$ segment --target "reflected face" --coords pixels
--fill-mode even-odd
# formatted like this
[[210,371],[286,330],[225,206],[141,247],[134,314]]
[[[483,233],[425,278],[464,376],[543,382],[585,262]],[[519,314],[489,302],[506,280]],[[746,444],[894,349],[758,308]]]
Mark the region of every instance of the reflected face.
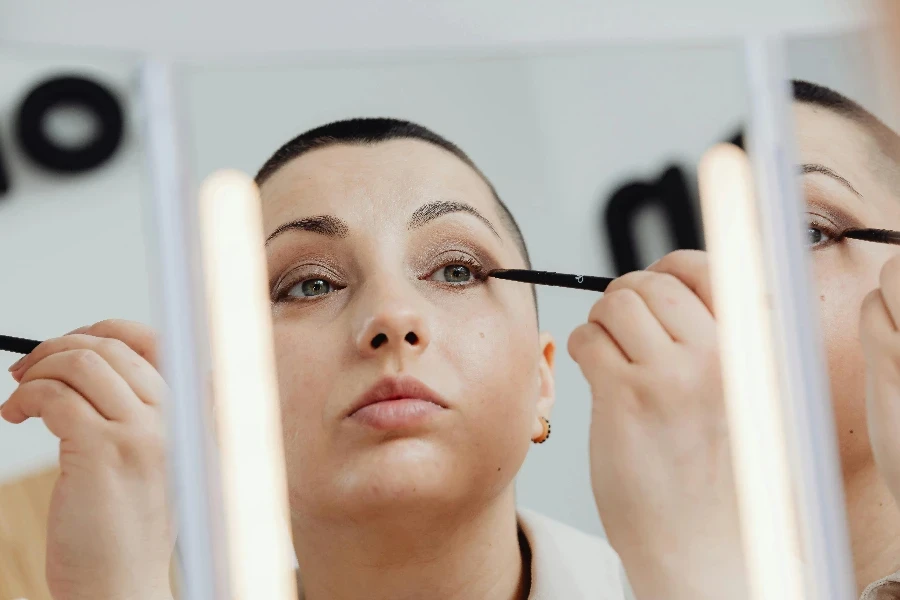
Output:
[[803,185],[807,202],[813,261],[816,277],[841,454],[846,479],[873,462],[868,440],[865,411],[865,373],[858,326],[861,305],[865,295],[877,286],[881,267],[890,257],[900,252],[896,246],[853,240],[831,241],[840,231],[850,228],[900,229],[900,177],[897,166],[883,153],[873,132],[866,126],[826,109],[803,104],[794,104],[800,161],[804,166]]
[[489,188],[473,169],[445,150],[417,140],[396,140],[372,145],[335,145],[307,153],[285,165],[261,186],[269,273],[291,505],[295,518],[342,519],[423,510],[453,510],[511,491],[511,483],[552,402],[552,346],[542,342],[536,327],[535,309],[529,286],[483,278],[484,273],[498,267],[524,267],[524,261],[505,227]]

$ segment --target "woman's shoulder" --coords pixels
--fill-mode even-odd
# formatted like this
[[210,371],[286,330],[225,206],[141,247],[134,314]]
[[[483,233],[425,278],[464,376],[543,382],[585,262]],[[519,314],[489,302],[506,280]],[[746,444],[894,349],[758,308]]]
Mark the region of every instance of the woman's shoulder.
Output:
[[628,586],[619,557],[606,540],[586,533],[533,511],[519,509],[519,526],[529,544],[532,556],[532,592],[528,600],[547,600],[559,598],[613,600],[626,599]]

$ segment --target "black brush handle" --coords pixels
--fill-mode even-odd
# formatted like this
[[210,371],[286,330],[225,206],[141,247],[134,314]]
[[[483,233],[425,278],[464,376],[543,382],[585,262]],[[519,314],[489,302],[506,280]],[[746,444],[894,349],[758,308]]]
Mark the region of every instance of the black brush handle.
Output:
[[878,243],[895,244],[900,245],[900,232],[880,229],[853,229],[843,232],[840,237],[874,242]]
[[495,278],[532,284],[553,286],[599,292],[604,292],[614,278],[568,274],[552,272],[517,269],[502,269],[491,271],[487,276]]
[[0,350],[21,354],[28,354],[34,350],[41,342],[39,341],[3,335],[0,335]]

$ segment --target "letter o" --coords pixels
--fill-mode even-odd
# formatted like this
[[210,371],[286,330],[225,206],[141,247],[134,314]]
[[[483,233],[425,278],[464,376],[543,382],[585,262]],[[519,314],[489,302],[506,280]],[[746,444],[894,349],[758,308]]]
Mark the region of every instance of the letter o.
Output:
[[[105,87],[89,79],[77,76],[60,76],[46,80],[33,89],[20,105],[15,123],[18,142],[28,157],[41,166],[59,173],[77,173],[90,170],[104,163],[114,154],[122,141],[124,130],[123,110],[113,93]],[[99,125],[94,135],[82,145],[73,148],[61,146],[48,136],[44,126],[47,114],[62,106],[77,106],[90,112],[97,118]]]

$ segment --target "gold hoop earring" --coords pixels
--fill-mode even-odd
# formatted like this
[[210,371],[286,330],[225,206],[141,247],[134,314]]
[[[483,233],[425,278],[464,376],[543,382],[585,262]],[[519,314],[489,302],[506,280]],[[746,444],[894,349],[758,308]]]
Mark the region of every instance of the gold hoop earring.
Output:
[[542,433],[537,437],[532,439],[533,443],[537,444],[541,444],[545,442],[550,437],[551,429],[549,420],[543,417],[538,417],[541,419],[543,426]]

